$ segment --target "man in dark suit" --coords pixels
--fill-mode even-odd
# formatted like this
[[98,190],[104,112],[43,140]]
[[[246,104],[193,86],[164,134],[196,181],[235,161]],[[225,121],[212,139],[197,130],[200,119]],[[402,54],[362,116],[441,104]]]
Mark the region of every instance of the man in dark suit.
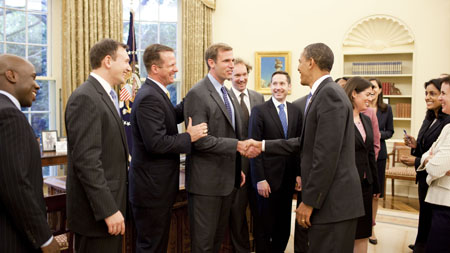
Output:
[[39,85],[35,82],[36,74],[33,64],[19,57],[12,55],[2,54],[0,58],[0,146],[2,150],[0,154],[0,231],[1,237],[0,252],[48,252],[59,252],[59,246],[53,237],[46,218],[46,208],[43,195],[43,184],[39,145],[32,128],[24,115],[21,111],[21,107],[30,107],[35,99]]
[[208,135],[194,143],[191,152],[187,157],[186,180],[186,188],[188,192],[188,209],[189,213],[192,248],[192,252],[218,252],[220,248],[229,220],[231,204],[237,188],[245,182],[245,176],[241,170],[241,160],[239,152],[244,152],[247,144],[238,140],[242,138],[242,125],[238,101],[233,100],[229,92],[224,85],[224,81],[231,78],[234,65],[234,61],[232,48],[225,44],[220,43],[211,45],[205,52],[205,58],[209,71],[208,75],[193,87],[186,96],[184,105],[185,123],[190,116],[194,125],[203,122],[208,123]]
[[[255,238],[257,244],[256,248],[257,252],[284,252],[289,239],[290,234],[292,201],[296,179],[300,172],[300,167],[299,154],[297,153],[286,156],[263,153],[257,157],[251,160],[251,173],[252,185],[257,191],[257,204],[262,230],[261,238]],[[272,94],[272,98],[266,102],[253,108],[249,126],[249,138],[257,140],[285,139],[299,137],[301,133],[302,115],[297,107],[286,101],[286,97],[291,89],[290,77],[288,73],[283,71],[277,71],[272,74],[270,86]]]
[[158,44],[154,44],[147,47],[144,52],[143,60],[147,70],[148,76],[145,82],[138,92],[134,102],[131,117],[131,121],[133,141],[132,158],[129,175],[130,196],[137,232],[137,252],[166,252],[168,244],[171,212],[179,187],[180,161],[180,153],[191,153],[191,143],[206,135],[207,127],[205,123],[194,126],[189,122],[186,133],[178,134],[177,124],[184,121],[182,103],[174,107],[171,102],[166,87],[174,81],[174,77],[177,70],[175,54],[172,48]]
[[353,248],[357,221],[357,217],[364,215],[364,210],[358,172],[355,163],[355,138],[352,107],[343,89],[334,82],[329,75],[334,61],[334,56],[330,48],[321,42],[306,47],[300,57],[298,69],[301,75],[301,84],[309,86],[311,90],[305,111],[305,116],[301,138],[285,140],[268,140],[262,143],[254,141],[255,149],[251,148],[246,152],[247,156],[253,157],[260,149],[271,154],[289,154],[300,151],[301,156],[302,196],[302,201],[297,210],[297,220],[302,227],[309,227],[308,235],[309,239],[309,252],[352,252]]
[[121,252],[122,236],[125,231],[124,217],[126,213],[127,197],[127,180],[128,152],[126,138],[122,121],[119,114],[117,95],[112,88],[125,82],[125,76],[131,70],[125,44],[109,39],[104,39],[93,46],[90,50],[89,54],[92,71],[87,81],[75,90],[70,97],[66,106],[65,119],[68,141],[67,209],[68,223],[69,227],[75,234],[75,249],[79,252]]
[[[257,234],[259,229],[256,220],[256,197],[255,192],[251,186],[249,174],[249,159],[242,156],[241,161],[242,170],[246,177],[246,184],[237,190],[232,202],[230,218],[230,227],[231,241],[235,252],[249,252],[250,250],[248,226],[246,216],[247,205],[250,204],[250,206],[254,222],[253,225],[253,235]],[[239,101],[239,108],[241,112],[243,129],[243,139],[247,139],[248,133],[248,123],[251,111],[254,106],[264,103],[264,96],[256,91],[247,88],[248,79],[248,75],[252,68],[249,64],[239,58],[235,58],[233,73],[231,80],[232,85],[230,95],[234,101]]]

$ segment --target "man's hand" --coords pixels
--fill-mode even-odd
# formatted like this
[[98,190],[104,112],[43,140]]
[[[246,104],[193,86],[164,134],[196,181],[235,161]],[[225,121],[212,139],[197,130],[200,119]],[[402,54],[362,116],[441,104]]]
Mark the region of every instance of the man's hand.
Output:
[[207,124],[203,122],[194,126],[192,126],[192,119],[190,116],[188,119],[188,125],[186,131],[186,132],[190,134],[191,138],[191,142],[195,142],[199,139],[208,135],[208,131]]
[[301,191],[302,189],[301,177],[299,176],[297,176],[296,179],[295,191]]
[[54,237],[50,244],[44,247],[41,247],[42,252],[47,253],[53,253],[60,252],[60,248],[58,243],[56,241]]
[[405,155],[400,157],[400,161],[404,164],[408,166],[413,166],[415,163],[415,157],[410,155]]
[[245,155],[246,152],[249,146],[248,147],[248,142],[246,141],[238,141],[237,147],[237,151],[242,155]]
[[124,218],[120,211],[117,211],[116,213],[104,219],[108,228],[108,233],[112,235],[117,235],[119,234],[124,235],[125,231],[125,227]]
[[252,139],[249,139],[245,141],[247,144],[247,149],[245,153],[241,154],[248,158],[253,158],[259,155],[262,151],[262,141],[256,141]]
[[405,134],[404,137],[404,141],[405,145],[411,148],[416,148],[417,146],[417,142],[414,137],[407,134]]
[[265,198],[268,198],[271,191],[270,187],[267,181],[265,180],[264,180],[257,183],[257,188],[258,194]]
[[307,205],[302,202],[301,202],[299,206],[296,210],[296,218],[299,225],[305,228],[309,228],[311,225],[310,219],[313,209],[313,207]]
[[243,172],[242,170],[241,172],[241,182],[240,187],[241,187],[245,184],[246,180],[246,177],[244,173]]

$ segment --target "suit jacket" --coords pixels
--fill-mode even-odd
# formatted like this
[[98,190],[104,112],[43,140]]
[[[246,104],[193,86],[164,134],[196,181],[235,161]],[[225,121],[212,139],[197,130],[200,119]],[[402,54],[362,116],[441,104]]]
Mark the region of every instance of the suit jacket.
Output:
[[[428,151],[424,153],[421,160],[422,164],[418,168],[419,171],[426,169],[428,175],[426,180],[429,185],[425,201],[429,203],[450,207],[450,176],[445,176],[446,172],[450,170],[450,124],[447,124],[442,130],[441,134]],[[429,156],[432,149],[433,156],[426,165],[423,165],[424,160]]]
[[383,159],[387,159],[387,151],[386,144],[385,140],[390,139],[394,133],[392,109],[390,105],[386,105],[388,106],[386,112],[382,112],[379,107],[377,110],[377,114],[378,122],[380,133],[380,149],[378,157],[378,159],[382,160]]
[[[253,187],[257,190],[257,183],[263,180],[267,180],[272,192],[276,191],[282,186],[294,191],[295,181],[296,175],[299,175],[300,166],[299,153],[295,153],[288,156],[272,155],[263,153],[251,160],[251,175]],[[249,127],[249,137],[258,141],[262,140],[281,139],[285,138],[281,122],[276,108],[271,98],[263,104],[253,107]],[[298,109],[287,101],[288,129],[288,138],[300,137],[301,133],[302,115]]]
[[0,146],[2,150],[0,153],[0,233],[1,237],[0,241],[0,252],[41,252],[40,247],[50,238],[52,234],[47,223],[46,210],[43,194],[43,183],[40,150],[36,137],[25,116],[13,103],[7,96],[0,94]]
[[139,89],[132,107],[131,122],[133,140],[132,159],[129,172],[130,178],[130,202],[135,205],[147,207],[171,207],[174,203],[176,194],[179,188],[179,181],[180,153],[189,153],[191,149],[191,139],[188,133],[178,134],[177,124],[184,120],[183,113],[183,104],[174,107],[167,96],[161,88],[151,80],[147,78],[143,86]]
[[302,115],[303,117],[306,105],[306,101],[308,96],[307,94],[306,96],[304,96],[292,102],[292,104],[298,108]]
[[[443,128],[446,124],[450,122],[450,117],[444,113],[440,109],[438,116],[435,123],[431,125],[435,119],[434,112],[428,112],[427,110],[427,115],[431,113],[432,117],[425,117],[425,118],[419,131],[417,139],[417,145],[415,149],[411,149],[411,154],[416,157],[415,160],[415,166],[416,170],[420,165],[421,158],[424,153],[429,150],[429,149],[439,136]],[[427,175],[426,171],[425,170],[421,171],[417,171],[416,180],[417,182],[421,178],[425,179]]]
[[68,142],[68,170],[66,190],[67,194],[67,215],[69,228],[76,233],[92,237],[109,235],[104,219],[120,210],[124,218],[126,214],[128,151],[126,139],[122,121],[110,97],[101,85],[93,76],[89,76],[86,82],[76,89],[69,98],[66,108],[65,120]]
[[[254,106],[264,103],[264,96],[261,94],[253,90],[247,89],[249,95],[250,107],[251,108],[248,108],[250,114],[251,111]],[[242,170],[245,174],[247,176],[249,175],[249,170],[250,166],[249,159],[243,156],[242,155],[241,160]],[[233,99],[233,100],[238,102],[238,107],[242,115],[242,111],[240,105],[240,98],[236,97],[234,92],[232,91],[231,90],[230,95]],[[242,139],[247,139],[248,137],[248,125],[247,127],[243,126],[242,135]],[[247,180],[251,179],[248,176],[245,181],[250,182]]]
[[366,140],[364,141],[358,129],[355,124],[355,160],[356,166],[358,170],[359,176],[361,183],[364,179],[364,174],[367,180],[373,187],[373,194],[380,193],[377,169],[374,148],[373,142],[374,142],[373,132],[372,125],[370,118],[362,113],[360,113],[360,118],[366,133]]
[[[201,195],[216,196],[226,196],[230,194],[235,187],[239,187],[241,166],[241,158],[237,150],[237,145],[238,139],[243,139],[241,118],[238,101],[234,100],[232,96],[228,96],[234,108],[235,116],[235,129],[233,129],[232,122],[221,96],[216,90],[207,76],[191,88],[185,98],[184,107],[185,122],[187,122],[188,117],[192,117],[192,124],[198,124],[205,121],[208,125],[208,136],[202,138],[193,144],[192,152],[187,156],[186,171],[186,188],[188,192]],[[232,93],[228,90],[228,94]]]
[[313,224],[324,224],[352,219],[364,215],[364,211],[360,181],[355,162],[355,138],[352,106],[344,90],[329,77],[320,84],[310,100],[304,119],[301,138],[293,138],[286,140],[266,140],[265,145],[265,152],[276,154],[288,154],[300,151],[302,186],[302,197],[304,203],[314,208],[311,219]]

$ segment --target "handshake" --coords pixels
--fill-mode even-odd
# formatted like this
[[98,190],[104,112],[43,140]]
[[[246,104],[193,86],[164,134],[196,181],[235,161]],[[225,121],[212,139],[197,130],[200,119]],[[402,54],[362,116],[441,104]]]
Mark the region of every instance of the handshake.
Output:
[[239,141],[238,142],[237,147],[237,151],[243,156],[247,157],[248,158],[253,158],[259,155],[262,151],[262,142],[260,141],[256,141],[252,139],[247,139],[249,140]]

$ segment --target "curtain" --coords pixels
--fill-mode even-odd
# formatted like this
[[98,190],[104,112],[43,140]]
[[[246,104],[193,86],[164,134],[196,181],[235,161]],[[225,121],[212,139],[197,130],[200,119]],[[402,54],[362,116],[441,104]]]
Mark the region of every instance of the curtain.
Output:
[[122,0],[64,0],[63,5],[62,48],[63,52],[62,67],[62,88],[63,110],[64,113],[68,98],[72,92],[86,80],[90,72],[89,57],[89,50],[94,44],[104,38],[110,38],[119,41],[123,41],[123,35]]
[[182,33],[182,54],[182,78],[181,97],[184,97],[192,86],[205,76],[208,71],[204,58],[204,53],[212,41],[212,13],[215,8],[215,0],[182,0],[182,22],[183,26]]

